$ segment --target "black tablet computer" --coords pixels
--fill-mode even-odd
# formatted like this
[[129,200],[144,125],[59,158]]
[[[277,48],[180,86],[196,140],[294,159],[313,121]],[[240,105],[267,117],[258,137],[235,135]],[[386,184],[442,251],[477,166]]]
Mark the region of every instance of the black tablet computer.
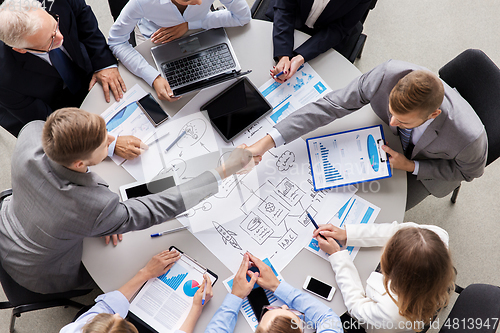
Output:
[[273,108],[248,78],[244,77],[239,79],[233,84],[200,108],[201,112],[206,110],[213,126],[226,142],[230,142],[255,122],[269,113]]

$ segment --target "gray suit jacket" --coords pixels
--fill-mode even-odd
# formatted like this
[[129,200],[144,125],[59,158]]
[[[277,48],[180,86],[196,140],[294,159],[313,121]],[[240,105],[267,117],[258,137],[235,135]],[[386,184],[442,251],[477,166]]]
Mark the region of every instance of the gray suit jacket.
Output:
[[96,237],[143,229],[170,219],[197,204],[206,197],[218,191],[217,181],[211,172],[206,172],[186,183],[159,193],[120,202],[118,195],[110,191],[106,182],[93,172],[85,173],[74,172],[52,161],[44,154],[41,144],[41,135],[44,122],[34,121],[25,126],[18,139],[12,158],[12,179],[13,195],[4,201],[0,217],[0,258],[5,269],[16,282],[33,291],[43,293],[62,292],[77,288],[88,282],[89,277],[81,262],[83,239],[87,237]]
[[[411,160],[418,160],[420,165],[417,179],[421,181],[430,193],[437,197],[442,197],[454,190],[463,180],[469,181],[483,174],[487,156],[487,139],[484,127],[477,115],[468,103],[461,95],[444,82],[445,94],[441,107],[442,113],[430,124],[417,143],[411,156]],[[287,143],[317,128],[358,110],[366,104],[370,104],[373,110],[385,123],[389,124],[390,118],[388,107],[389,95],[392,89],[400,79],[412,71],[425,68],[401,61],[389,60],[359,77],[343,88],[328,94],[323,98],[298,110],[275,126]],[[397,136],[397,127],[391,127],[392,132]]]

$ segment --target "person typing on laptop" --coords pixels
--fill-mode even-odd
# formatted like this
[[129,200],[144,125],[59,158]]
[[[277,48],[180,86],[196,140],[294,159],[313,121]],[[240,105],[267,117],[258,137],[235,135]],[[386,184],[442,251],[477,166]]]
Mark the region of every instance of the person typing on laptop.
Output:
[[110,30],[108,43],[114,55],[134,74],[140,77],[153,87],[161,100],[174,101],[178,99],[173,93],[168,82],[162,77],[157,69],[149,65],[139,52],[133,49],[132,45],[128,42],[129,35],[134,29],[135,25],[139,23],[141,34],[151,38],[154,43],[165,43],[181,37],[190,29],[209,29],[221,27],[243,26],[249,22],[251,18],[249,7],[245,0],[220,0],[227,9],[214,12],[209,11],[214,0],[131,0],[127,4]]

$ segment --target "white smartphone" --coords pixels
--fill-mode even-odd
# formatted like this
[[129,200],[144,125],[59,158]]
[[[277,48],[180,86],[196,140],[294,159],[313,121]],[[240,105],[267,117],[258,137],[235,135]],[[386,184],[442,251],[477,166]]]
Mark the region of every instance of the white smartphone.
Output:
[[328,301],[331,301],[336,289],[332,286],[315,278],[311,276],[307,276],[303,286],[303,289],[311,293]]

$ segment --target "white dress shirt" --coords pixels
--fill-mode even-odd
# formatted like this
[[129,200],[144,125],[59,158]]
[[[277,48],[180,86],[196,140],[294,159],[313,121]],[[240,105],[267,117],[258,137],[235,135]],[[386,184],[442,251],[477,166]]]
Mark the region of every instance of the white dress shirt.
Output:
[[330,1],[331,0],[314,0],[310,11],[306,21],[305,25],[312,29],[313,29],[315,23]]
[[249,22],[251,18],[250,10],[245,0],[220,0],[227,9],[213,12],[209,9],[214,0],[205,0],[199,5],[188,5],[182,15],[172,0],[130,0],[123,9],[117,20],[110,29],[108,43],[113,54],[134,74],[142,78],[151,86],[160,73],[157,69],[149,65],[139,52],[132,47],[128,41],[130,33],[134,30],[135,25],[141,21],[141,32],[150,35],[161,27],[172,27],[187,22],[189,29],[209,29],[221,27],[243,26]]

